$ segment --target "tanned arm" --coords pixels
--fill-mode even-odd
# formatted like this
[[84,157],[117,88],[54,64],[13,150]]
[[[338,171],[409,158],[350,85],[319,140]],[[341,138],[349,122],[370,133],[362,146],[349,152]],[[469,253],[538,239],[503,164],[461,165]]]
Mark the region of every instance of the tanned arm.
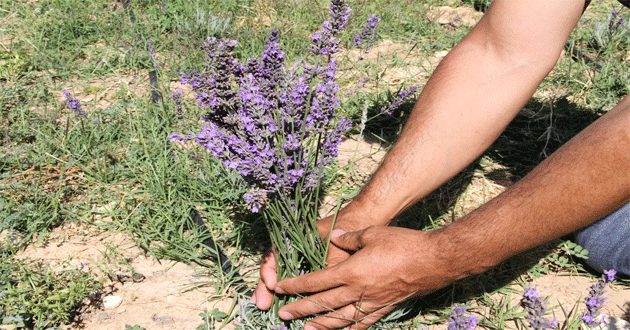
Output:
[[[630,201],[630,96],[626,96],[616,107],[579,134],[544,161],[525,177],[503,193],[461,219],[435,233],[452,250],[444,252],[444,257],[451,255],[459,261],[451,263],[459,268],[452,271],[463,276],[481,272],[511,256],[581,228],[605,216]],[[467,249],[476,253],[472,254],[463,253]]]
[[[459,172],[485,151],[529,100],[540,83],[557,62],[569,34],[574,27],[582,12],[584,4],[574,0],[546,1],[509,0],[494,2],[480,22],[444,59],[437,68],[420,95],[413,111],[399,139],[369,183],[355,200],[345,209],[338,223],[342,228],[345,221],[351,222],[364,221],[358,226],[385,225],[402,211],[415,203]],[[345,213],[356,214],[346,221]]]

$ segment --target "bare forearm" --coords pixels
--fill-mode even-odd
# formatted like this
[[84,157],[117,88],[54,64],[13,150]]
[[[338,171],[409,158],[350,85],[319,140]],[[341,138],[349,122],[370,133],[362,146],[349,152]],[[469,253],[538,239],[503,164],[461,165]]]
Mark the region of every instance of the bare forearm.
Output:
[[[485,151],[524,105],[556,62],[568,34],[579,17],[582,7],[578,5],[556,4],[566,16],[565,21],[552,25],[536,21],[553,22],[555,17],[540,17],[555,13],[531,10],[532,2],[513,1],[509,4],[504,1],[495,1],[496,5],[465,39],[442,61],[423,90],[401,136],[369,183],[350,207],[362,209],[367,224],[380,225],[388,223],[396,215],[431,192],[459,172]],[[506,22],[513,7],[524,6],[529,12],[518,9],[524,22]],[[531,35],[523,37],[523,31],[528,31]],[[537,25],[530,29],[527,24]],[[545,26],[550,32],[538,26]]]
[[[605,216],[630,200],[630,97],[626,97],[618,106],[571,140],[515,185],[483,206],[437,233],[445,239],[445,246],[449,246],[454,265],[459,267],[455,272],[464,276],[471,273],[477,273],[497,264],[508,257],[581,228]],[[475,251],[470,255],[465,251]]]

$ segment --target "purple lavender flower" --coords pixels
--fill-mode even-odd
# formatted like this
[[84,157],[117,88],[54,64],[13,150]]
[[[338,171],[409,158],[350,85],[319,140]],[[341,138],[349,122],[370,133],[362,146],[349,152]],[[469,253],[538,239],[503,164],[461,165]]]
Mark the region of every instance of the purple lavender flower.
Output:
[[580,319],[589,326],[598,326],[602,320],[597,318],[607,298],[603,297],[607,283],[611,283],[615,279],[616,271],[612,269],[603,274],[601,280],[591,286],[589,292],[589,296],[585,298],[584,302],[587,308]]
[[247,206],[252,212],[257,213],[263,208],[266,203],[267,199],[267,193],[264,189],[253,188],[243,196],[243,197]]
[[388,104],[382,107],[380,111],[381,113],[385,113],[389,115],[396,109],[403,104],[404,100],[414,95],[416,91],[420,88],[420,85],[413,85],[407,89],[400,91],[396,97]]
[[464,307],[459,307],[458,304],[454,304],[451,312],[451,316],[448,322],[448,330],[470,330],[474,329],[477,325],[476,319],[476,315],[465,316],[467,309]]
[[323,23],[322,29],[315,33],[311,38],[313,43],[308,49],[316,54],[331,55],[338,51],[339,39],[335,36],[345,30],[351,9],[347,7],[343,0],[332,0],[330,7],[331,16],[330,20]]
[[557,327],[558,323],[556,317],[551,322],[544,318],[547,306],[537,292],[535,286],[528,285],[525,289],[526,289],[521,300],[521,306],[527,311],[528,315],[526,318],[528,320],[529,324],[532,329],[552,329]]
[[174,133],[168,136],[168,138],[171,142],[188,141],[193,139],[196,137],[195,133],[191,132],[187,132],[187,134],[178,133]]
[[615,31],[619,28],[619,26],[625,22],[625,18],[623,17],[622,17],[617,20],[617,19],[619,12],[618,10],[613,10],[610,15],[609,23],[608,27],[610,32]]
[[[362,30],[359,34],[355,34],[353,41],[355,45],[360,46],[365,42],[365,47],[364,52],[367,53],[371,47],[375,38],[377,30],[377,26],[381,19],[373,14],[368,18],[368,19]],[[363,59],[359,56],[359,60]]]
[[153,48],[151,39],[147,39],[147,50],[149,53],[150,60],[153,65],[153,68],[158,68],[159,66],[157,62],[156,55]]
[[63,94],[65,95],[66,99],[66,105],[75,112],[76,115],[82,118],[87,118],[87,114],[86,113],[81,107],[80,101],[72,96],[72,95],[69,91],[65,90],[63,90]]

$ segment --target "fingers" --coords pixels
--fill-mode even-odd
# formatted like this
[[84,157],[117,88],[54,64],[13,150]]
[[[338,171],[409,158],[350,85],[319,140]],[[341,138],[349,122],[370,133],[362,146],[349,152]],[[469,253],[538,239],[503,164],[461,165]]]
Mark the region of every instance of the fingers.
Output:
[[341,263],[350,257],[350,254],[346,251],[337,247],[333,244],[331,244],[329,248],[328,254],[326,260],[327,269]]
[[305,329],[310,329],[309,326],[315,329],[320,330],[336,329],[346,327],[353,330],[364,330],[395,308],[395,306],[390,306],[372,311],[367,306],[359,305],[359,303],[351,304],[322,316],[317,317],[305,324]]
[[346,250],[355,251],[359,250],[366,245],[364,237],[365,229],[360,231],[352,232],[347,233],[342,230],[337,229],[332,232],[331,238],[331,242],[340,248]]
[[269,291],[273,290],[277,282],[277,276],[275,256],[271,249],[263,258],[262,263],[261,261],[260,276],[261,280],[263,281]]
[[319,220],[317,223],[318,228],[322,238],[327,239],[328,235],[331,233],[333,225],[333,217],[326,217],[326,218]]
[[285,320],[289,320],[299,318],[324,312],[332,312],[337,308],[347,305],[356,300],[352,295],[348,294],[348,289],[344,287],[340,287],[323,292],[318,293],[283,306],[279,311],[278,315]]
[[271,307],[273,300],[274,295],[272,291],[268,290],[268,289],[261,279],[258,283],[253,295],[251,301],[255,303],[257,307],[262,310],[267,310]]
[[297,277],[285,279],[277,283],[274,288],[275,292],[279,294],[287,294],[307,293],[324,291],[337,287],[345,283],[339,278],[339,271],[330,271],[337,268],[337,266],[329,268],[305,274]]
[[272,304],[274,295],[273,290],[277,282],[277,274],[276,269],[275,256],[271,250],[262,259],[260,271],[260,279],[250,301],[255,303],[258,308],[262,310],[268,310]]

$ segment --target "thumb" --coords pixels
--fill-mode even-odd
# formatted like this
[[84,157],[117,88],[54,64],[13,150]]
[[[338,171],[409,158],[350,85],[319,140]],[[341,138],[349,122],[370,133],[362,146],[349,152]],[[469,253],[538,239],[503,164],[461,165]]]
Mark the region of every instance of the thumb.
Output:
[[335,229],[332,233],[331,238],[331,242],[340,248],[345,250],[356,251],[360,249],[365,246],[363,239],[363,234],[365,230],[356,231],[347,233],[340,229]]

